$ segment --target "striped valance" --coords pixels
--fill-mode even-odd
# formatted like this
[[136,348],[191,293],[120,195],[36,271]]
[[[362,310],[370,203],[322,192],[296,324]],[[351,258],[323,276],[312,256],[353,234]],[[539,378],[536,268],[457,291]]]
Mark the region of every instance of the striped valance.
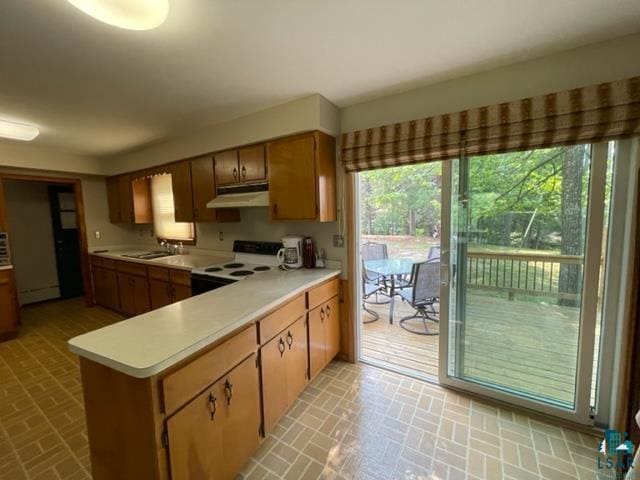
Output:
[[353,172],[422,162],[455,158],[462,153],[469,155],[504,152],[561,145],[593,142],[640,135],[640,76],[628,79],[539,96],[501,104],[347,133],[342,136],[342,158],[347,172]]

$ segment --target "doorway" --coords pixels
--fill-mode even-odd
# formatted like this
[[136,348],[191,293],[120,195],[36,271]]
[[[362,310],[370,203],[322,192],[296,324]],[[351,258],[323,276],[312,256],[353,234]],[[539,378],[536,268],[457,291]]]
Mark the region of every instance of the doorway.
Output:
[[88,263],[88,253],[81,186],[79,180],[53,177],[44,177],[13,174],[1,174],[0,207],[3,213],[2,230],[8,232],[20,306],[54,299],[84,296],[88,305],[91,301],[91,290]]

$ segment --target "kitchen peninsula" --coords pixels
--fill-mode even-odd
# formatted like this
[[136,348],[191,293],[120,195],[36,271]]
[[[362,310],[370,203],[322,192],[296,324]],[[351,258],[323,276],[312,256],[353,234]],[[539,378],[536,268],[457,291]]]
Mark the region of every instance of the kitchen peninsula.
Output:
[[90,444],[93,476],[96,480],[135,478],[155,479],[234,478],[261,441],[307,385],[340,350],[339,269],[320,270],[274,271],[187,299],[69,340],[70,350],[79,355]]

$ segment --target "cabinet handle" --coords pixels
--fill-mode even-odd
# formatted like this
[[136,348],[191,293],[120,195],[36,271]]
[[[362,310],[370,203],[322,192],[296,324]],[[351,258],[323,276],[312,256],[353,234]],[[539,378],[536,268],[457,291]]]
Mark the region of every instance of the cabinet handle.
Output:
[[278,343],[278,349],[282,357],[285,351],[285,343],[282,338],[283,337],[280,337]]
[[327,305],[326,309],[327,319],[330,315],[331,310],[329,305]]
[[241,171],[242,177],[245,178],[246,176],[246,169],[244,165],[243,164]]
[[225,395],[227,399],[227,405],[230,405],[233,394],[233,385],[229,382],[228,378],[225,382],[224,391]]
[[209,394],[208,401],[210,414],[210,418],[213,422],[217,409],[217,400],[215,396],[211,393]]
[[324,321],[325,317],[325,312],[324,308],[325,307],[321,308],[320,313],[320,317],[321,321]]
[[291,349],[293,342],[293,336],[291,332],[289,331],[288,330],[287,337],[287,344],[289,348],[290,349]]
[[238,173],[237,168],[234,168],[233,171],[233,178],[236,179],[237,179]]

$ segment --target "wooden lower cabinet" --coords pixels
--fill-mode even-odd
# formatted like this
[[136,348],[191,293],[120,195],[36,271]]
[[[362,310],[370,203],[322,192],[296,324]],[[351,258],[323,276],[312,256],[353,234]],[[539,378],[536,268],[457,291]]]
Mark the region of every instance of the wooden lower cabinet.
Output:
[[306,322],[304,317],[300,317],[297,321],[284,330],[261,348],[264,421],[265,431],[270,432],[285,412],[306,386],[308,379],[307,339]]
[[119,302],[119,297],[117,275],[115,270],[93,265],[92,268],[92,275],[94,290],[94,302],[99,305],[112,310],[118,311],[120,307]]
[[149,278],[149,285],[151,309],[156,309],[171,304],[173,301],[172,297],[171,286],[169,282]]
[[184,480],[233,479],[257,447],[260,440],[260,400],[258,368],[255,353],[246,359],[167,420],[168,443],[171,475],[171,480]]
[[330,299],[309,312],[309,348],[310,370],[310,377],[313,378],[336,356],[340,348],[340,321],[338,296],[335,296]]
[[14,337],[17,333],[19,322],[19,308],[14,273],[13,269],[0,270],[0,340],[7,339]]
[[121,272],[117,272],[118,283],[118,287],[120,299],[120,311],[127,316],[136,316],[147,312],[151,310],[149,287],[149,283],[148,278]]

